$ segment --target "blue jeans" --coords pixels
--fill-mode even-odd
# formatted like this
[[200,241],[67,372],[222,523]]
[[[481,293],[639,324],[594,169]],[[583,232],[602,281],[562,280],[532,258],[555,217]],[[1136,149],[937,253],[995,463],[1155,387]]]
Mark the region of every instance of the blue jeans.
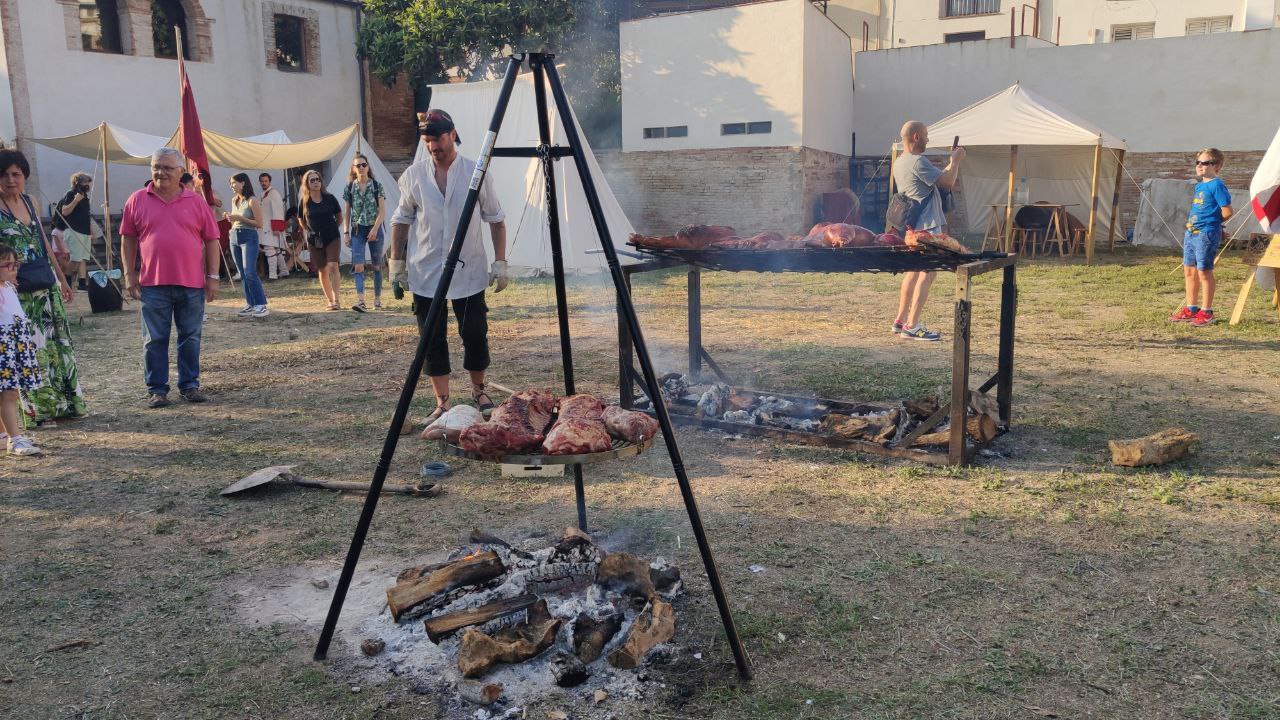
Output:
[[1221,227],[1198,230],[1188,229],[1184,235],[1184,266],[1191,266],[1203,271],[1214,270],[1215,256],[1220,245],[1222,237]]
[[242,278],[242,289],[248,306],[267,305],[267,300],[262,282],[257,271],[257,259],[259,251],[259,236],[256,230],[245,228],[232,229],[230,240],[230,247],[235,265]]
[[351,236],[351,256],[353,265],[361,265],[366,264],[366,248],[368,253],[368,265],[380,266],[382,261],[384,246],[384,229],[380,225],[375,239],[371,240],[367,239],[368,226],[353,225]]
[[370,226],[352,225],[351,252],[353,271],[353,278],[357,294],[363,296],[365,289],[365,276],[363,270],[355,270],[356,266],[362,266],[366,264],[366,249],[368,254],[368,265],[372,266],[374,277],[374,287],[375,297],[381,297],[382,279],[382,274],[380,269],[383,257],[384,243],[384,228],[380,225],[374,240],[368,240],[367,235]]
[[141,286],[142,319],[144,348],[144,378],[150,393],[166,394],[170,391],[168,353],[171,328],[176,325],[178,333],[177,350],[178,386],[180,391],[199,388],[199,369],[202,323],[205,306],[205,292],[203,288],[191,288],[173,285]]

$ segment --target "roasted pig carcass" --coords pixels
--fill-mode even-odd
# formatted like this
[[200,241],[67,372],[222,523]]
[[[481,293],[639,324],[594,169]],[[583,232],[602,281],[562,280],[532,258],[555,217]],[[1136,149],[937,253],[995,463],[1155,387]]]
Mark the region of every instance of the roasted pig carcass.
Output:
[[629,236],[630,243],[638,247],[644,248],[645,247],[659,249],[676,249],[687,248],[684,244],[673,235],[665,236],[648,236],[634,233]]
[[713,243],[727,237],[736,236],[736,232],[733,228],[725,226],[689,225],[679,229],[676,234],[677,240],[683,243],[682,247],[690,249],[702,249],[708,247]]
[[928,249],[942,249],[957,253],[966,253],[970,252],[965,246],[945,233],[931,233],[923,231],[909,230],[905,234],[905,245],[917,247],[923,246]]
[[713,242],[710,247],[721,249],[750,249],[754,250],[775,249],[786,246],[786,240],[780,233],[770,231],[757,234],[750,237],[729,236]]
[[811,247],[838,248],[864,247],[874,244],[875,234],[871,231],[860,226],[841,223],[818,223],[810,231],[803,241],[805,245]]
[[645,413],[623,409],[615,404],[604,409],[602,417],[606,428],[611,435],[620,439],[636,443],[655,437],[659,430],[659,424],[656,419]]
[[586,454],[609,451],[612,447],[612,442],[602,420],[569,417],[556,422],[542,443],[543,452],[548,455],[569,455]]
[[545,437],[544,432],[551,419],[555,404],[555,398],[551,393],[541,390],[527,390],[512,394],[492,412],[489,422],[471,425],[461,432],[458,443],[464,450],[485,456],[497,456],[522,453],[536,450]]

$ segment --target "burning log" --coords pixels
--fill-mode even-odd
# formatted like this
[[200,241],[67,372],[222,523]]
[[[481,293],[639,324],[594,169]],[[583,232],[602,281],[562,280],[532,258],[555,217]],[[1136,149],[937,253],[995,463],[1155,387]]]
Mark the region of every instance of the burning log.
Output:
[[548,562],[573,562],[594,561],[598,559],[599,552],[589,535],[575,527],[566,527],[561,538],[556,544]]
[[753,393],[743,391],[736,389],[732,389],[727,398],[727,402],[730,408],[735,411],[749,411],[755,407],[759,402],[759,398]]
[[434,570],[429,575],[399,582],[387,591],[387,602],[393,618],[398,621],[405,611],[433,600],[457,588],[486,582],[503,574],[507,570],[498,556],[493,550],[473,554]]
[[464,678],[476,678],[486,673],[499,662],[516,663],[535,657],[553,644],[562,621],[550,616],[545,600],[539,600],[529,608],[527,622],[495,633],[492,637],[474,628],[467,629],[463,634],[458,657],[459,669]]
[[561,687],[574,687],[586,681],[590,675],[589,671],[583,661],[573,655],[566,653],[560,653],[551,659],[550,664],[551,671],[557,685]]
[[408,581],[424,577],[429,575],[433,572],[449,564],[447,561],[440,563],[431,563],[410,567],[403,570],[397,575],[397,583]]
[[668,603],[655,598],[648,609],[639,615],[632,625],[623,644],[608,655],[608,662],[615,667],[622,669],[632,669],[639,666],[648,652],[655,646],[671,639],[675,631],[675,615],[673,607]]
[[433,617],[424,621],[425,630],[429,639],[436,644],[463,628],[483,624],[491,620],[524,610],[532,606],[539,599],[534,595],[525,594],[514,598],[504,599],[475,608]]
[[597,581],[607,589],[612,589],[625,594],[647,600],[655,594],[655,588],[651,579],[649,563],[626,553],[610,553],[601,562],[597,571]]
[[887,444],[895,436],[901,413],[896,409],[880,415],[853,416],[836,413],[831,413],[822,421],[822,427],[829,433],[849,439],[865,439],[882,444]]
[[577,656],[583,663],[590,663],[599,658],[605,645],[614,637],[621,627],[623,620],[622,615],[616,613],[608,615],[598,620],[585,613],[580,613],[574,622],[573,641],[574,650]]
[[457,686],[459,694],[463,699],[471,703],[482,706],[490,705],[498,700],[502,692],[502,685],[497,683],[485,683],[469,681],[460,681]]
[[1113,465],[1130,467],[1163,464],[1184,457],[1192,451],[1193,445],[1199,441],[1198,435],[1176,428],[1170,428],[1145,437],[1128,440],[1113,440],[1109,441]]
[[581,587],[591,584],[596,578],[597,565],[593,562],[584,562],[580,563],[553,563],[523,571],[519,575],[523,578],[526,590],[536,593],[546,593],[558,591],[573,587]]

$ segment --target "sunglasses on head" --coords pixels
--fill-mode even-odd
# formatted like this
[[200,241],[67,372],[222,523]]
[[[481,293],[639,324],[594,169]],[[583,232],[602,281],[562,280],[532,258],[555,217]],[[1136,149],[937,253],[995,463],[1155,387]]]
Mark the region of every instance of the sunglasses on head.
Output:
[[1196,166],[1213,166],[1217,164],[1216,162],[1211,160],[1209,161],[1201,161],[1197,160],[1195,163]]

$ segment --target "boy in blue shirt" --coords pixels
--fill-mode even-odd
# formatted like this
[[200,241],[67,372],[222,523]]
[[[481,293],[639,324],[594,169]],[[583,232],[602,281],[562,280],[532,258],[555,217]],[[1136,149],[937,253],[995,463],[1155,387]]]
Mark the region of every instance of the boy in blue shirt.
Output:
[[[1223,181],[1217,176],[1224,159],[1223,153],[1215,148],[1207,148],[1197,153],[1195,170],[1198,181],[1195,187],[1192,205],[1187,220],[1184,238],[1184,274],[1186,297],[1186,304],[1169,319],[1174,322],[1189,322],[1198,328],[1215,322],[1212,305],[1216,284],[1213,272],[1215,256],[1221,243],[1223,223],[1232,216],[1231,197]],[[1203,287],[1203,305],[1195,305]]]

